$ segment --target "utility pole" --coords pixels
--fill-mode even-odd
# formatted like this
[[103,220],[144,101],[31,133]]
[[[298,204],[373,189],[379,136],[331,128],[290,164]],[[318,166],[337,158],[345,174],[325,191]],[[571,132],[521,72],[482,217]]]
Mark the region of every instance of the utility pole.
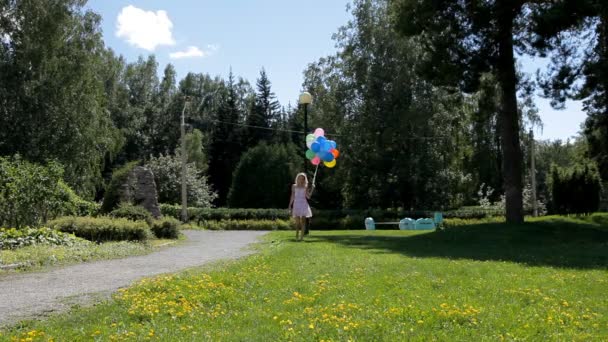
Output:
[[187,162],[187,156],[185,140],[185,112],[188,102],[188,97],[185,97],[184,105],[181,116],[181,162],[182,166],[181,175],[181,199],[182,205],[181,214],[182,222],[186,223],[188,219],[187,206],[187,186],[186,182]]
[[531,172],[530,176],[531,182],[531,192],[533,212],[534,217],[538,216],[538,212],[536,190],[536,179],[535,156],[535,147],[534,134],[532,128],[530,131],[530,145],[531,167]]

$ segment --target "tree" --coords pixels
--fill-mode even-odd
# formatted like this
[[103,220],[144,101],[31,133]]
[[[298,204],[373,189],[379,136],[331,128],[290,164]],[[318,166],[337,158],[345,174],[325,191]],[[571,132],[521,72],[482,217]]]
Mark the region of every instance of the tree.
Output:
[[41,0],[26,0],[22,1],[4,1],[0,3],[0,125],[0,155],[10,155],[18,153],[26,160],[42,163],[48,159],[55,159],[65,166],[64,178],[80,194],[91,198],[101,182],[101,173],[106,155],[112,155],[120,147],[120,137],[106,111],[103,78],[104,47],[100,27],[100,16],[86,9],[84,1],[72,0],[45,1]]
[[565,0],[563,1],[548,2],[534,12],[533,20],[535,37],[533,45],[541,56],[551,56],[551,64],[541,81],[546,96],[552,99],[552,105],[556,108],[564,108],[567,99],[581,100],[588,115],[584,128],[584,134],[589,144],[588,154],[597,162],[603,180],[608,182],[608,3],[601,0]]
[[273,135],[270,129],[276,127],[279,120],[278,113],[280,106],[275,95],[271,89],[271,83],[264,69],[262,69],[256,84],[257,90],[255,97],[255,102],[252,104],[251,109],[246,121],[247,125],[252,126],[248,130],[248,146],[254,146],[261,141],[271,142]]
[[[181,159],[179,156],[161,155],[158,157],[151,157],[146,166],[154,173],[155,180],[157,187],[159,199],[160,203],[177,204],[181,202]],[[200,173],[193,162],[187,165],[186,179],[188,203],[193,206],[204,208],[211,207],[216,195],[211,189],[207,182],[207,178]]]
[[296,152],[294,147],[289,145],[269,145],[263,142],[249,150],[243,155],[234,173],[232,185],[228,197],[228,205],[233,208],[286,208],[288,203],[292,184],[295,178],[297,167],[301,161]]
[[207,162],[207,157],[204,151],[203,139],[204,139],[203,133],[199,129],[194,129],[192,133],[186,134],[185,139],[187,158],[187,163],[193,163],[196,167],[199,172],[204,173],[206,172],[208,167]]
[[217,205],[225,205],[230,187],[232,183],[232,176],[236,168],[242,152],[246,148],[242,145],[243,133],[241,128],[238,124],[242,122],[244,115],[241,107],[239,107],[239,96],[233,73],[230,71],[229,77],[227,83],[226,88],[221,94],[221,103],[216,116],[217,119],[213,127],[212,140],[210,147],[210,179],[218,193]]
[[415,38],[425,46],[426,58],[420,73],[438,84],[456,85],[466,92],[472,92],[479,88],[481,75],[487,73],[495,75],[500,91],[499,124],[503,159],[502,163],[506,201],[506,220],[513,223],[523,222],[522,184],[522,154],[519,137],[520,131],[520,120],[517,97],[518,76],[516,70],[515,50],[522,53],[528,42],[526,38],[530,33],[531,10],[538,1],[511,0],[473,1],[430,1],[398,0],[397,5],[397,28],[403,35]]

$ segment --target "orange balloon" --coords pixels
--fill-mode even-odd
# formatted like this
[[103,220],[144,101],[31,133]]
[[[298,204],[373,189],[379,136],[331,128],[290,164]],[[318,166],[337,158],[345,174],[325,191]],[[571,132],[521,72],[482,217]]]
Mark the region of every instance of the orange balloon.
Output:
[[334,158],[338,158],[340,154],[339,150],[335,149],[333,149],[330,151],[334,156]]

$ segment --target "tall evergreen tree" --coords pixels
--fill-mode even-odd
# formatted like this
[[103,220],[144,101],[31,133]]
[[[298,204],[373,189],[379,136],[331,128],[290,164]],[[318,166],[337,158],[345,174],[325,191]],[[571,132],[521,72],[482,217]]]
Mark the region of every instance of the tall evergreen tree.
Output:
[[257,91],[255,95],[255,101],[252,105],[246,123],[250,126],[256,126],[248,128],[248,142],[249,146],[254,146],[261,141],[265,141],[269,142],[273,139],[273,135],[270,129],[276,127],[279,121],[279,116],[278,112],[280,105],[271,89],[271,83],[267,75],[266,71],[262,69],[256,84]]
[[235,82],[234,76],[231,69],[227,82],[225,90],[221,92],[221,102],[217,114],[217,119],[214,125],[210,150],[210,180],[218,194],[217,200],[217,205],[221,206],[226,204],[229,189],[232,183],[232,177],[244,148],[242,144],[242,130],[239,124],[244,116],[238,104],[238,100],[237,86]]

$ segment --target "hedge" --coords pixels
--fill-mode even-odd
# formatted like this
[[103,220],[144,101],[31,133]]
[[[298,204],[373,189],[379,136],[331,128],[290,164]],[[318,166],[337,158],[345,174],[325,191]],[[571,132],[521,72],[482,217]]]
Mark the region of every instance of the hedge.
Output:
[[[290,220],[290,212],[286,209],[243,209],[221,208],[196,208],[190,207],[188,210],[188,220],[197,222],[200,224],[210,220],[218,221],[223,220]],[[376,220],[396,220],[408,217],[416,219],[418,218],[433,217],[434,211],[409,211],[394,209],[342,210],[315,210],[313,207],[314,222],[318,220],[322,222],[326,220],[330,221],[334,224],[341,220],[355,217],[360,219],[362,216],[361,223],[367,217],[372,217]],[[445,219],[446,218],[475,219],[505,215],[503,211],[497,210],[454,210],[442,212]],[[181,219],[181,207],[178,205],[173,205],[161,204],[161,212],[164,216],[168,216]],[[339,225],[350,226],[350,223],[343,223]]]
[[176,239],[179,237],[179,229],[181,225],[181,221],[171,217],[167,217],[162,219],[151,222],[151,229],[154,234],[157,238]]
[[151,232],[147,223],[143,221],[133,221],[122,218],[118,219],[107,217],[76,217],[71,216],[60,218],[49,222],[48,226],[52,228],[63,232],[70,233],[82,238],[92,241],[100,242],[107,241],[145,241],[151,237]]
[[207,221],[201,227],[210,230],[292,230],[293,228],[291,221],[281,220],[224,220],[220,221]]
[[144,221],[151,225],[153,218],[151,213],[147,211],[144,207],[140,206],[136,206],[132,204],[128,203],[121,203],[118,208],[111,211],[110,216],[116,218],[125,218],[134,221]]

